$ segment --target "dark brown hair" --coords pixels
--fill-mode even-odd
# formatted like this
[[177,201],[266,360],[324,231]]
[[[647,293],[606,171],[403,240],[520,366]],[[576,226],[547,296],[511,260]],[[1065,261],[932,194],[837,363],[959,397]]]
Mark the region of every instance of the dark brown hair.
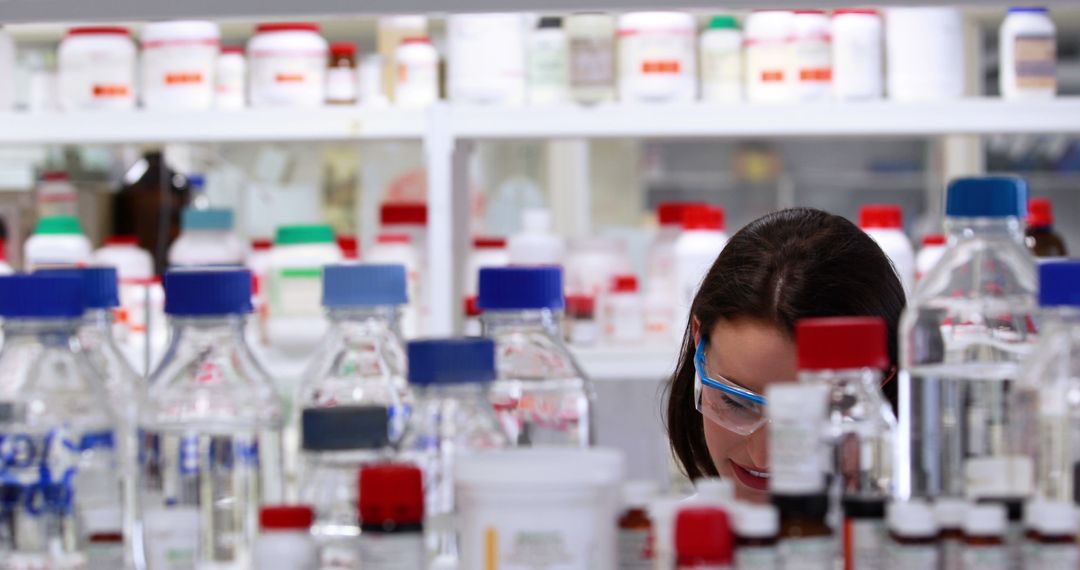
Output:
[[[702,335],[707,335],[719,321],[746,318],[771,323],[793,338],[796,321],[806,318],[829,316],[880,316],[887,324],[890,360],[895,368],[898,359],[897,328],[905,303],[905,293],[890,261],[873,239],[845,218],[814,209],[798,208],[776,212],[755,220],[734,235],[712,265],[693,301],[690,313],[699,320]],[[672,450],[689,477],[716,476],[717,472],[706,445],[702,417],[695,409],[693,399],[695,346],[691,326],[687,323],[679,364],[668,386],[667,427]],[[895,381],[885,384],[886,397],[896,406]]]

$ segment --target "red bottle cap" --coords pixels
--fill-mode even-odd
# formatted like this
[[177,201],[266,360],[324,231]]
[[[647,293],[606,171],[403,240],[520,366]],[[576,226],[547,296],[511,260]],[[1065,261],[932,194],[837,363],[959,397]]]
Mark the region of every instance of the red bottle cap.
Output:
[[866,205],[860,209],[860,228],[865,229],[902,229],[902,211],[900,207],[896,205],[882,204]]
[[844,9],[838,9],[833,11],[833,16],[837,16],[845,14],[864,15],[878,16],[880,15],[878,11],[874,9],[862,8],[848,8]]
[[467,317],[478,317],[482,312],[478,306],[477,301],[477,297],[475,296],[469,296],[464,299],[464,312]]
[[295,22],[280,22],[276,23],[263,23],[256,26],[256,33],[284,32],[293,31],[302,31],[319,33],[320,29],[319,25],[315,23]]
[[268,238],[255,238],[251,240],[251,246],[253,250],[258,251],[263,251],[271,249],[273,245],[273,240]]
[[722,565],[731,564],[733,557],[733,538],[728,516],[724,510],[714,507],[692,507],[680,510],[677,516],[675,526],[675,547],[680,564],[707,563]]
[[506,238],[493,236],[479,236],[474,238],[473,243],[474,249],[502,249],[506,248],[507,244]]
[[657,211],[658,221],[660,225],[681,225],[685,210],[690,207],[699,206],[700,204],[681,202],[667,202],[658,204]]
[[262,529],[285,530],[309,530],[314,521],[314,512],[312,507],[304,505],[282,505],[263,507],[260,513],[260,521]]
[[427,205],[423,203],[386,203],[381,206],[380,213],[380,224],[402,224],[427,225]]
[[226,45],[221,47],[221,54],[239,54],[243,55],[245,53],[245,49],[243,46],[233,45]]
[[722,231],[725,226],[725,211],[720,207],[698,204],[687,206],[683,212],[682,226],[684,230],[694,230],[701,229]]
[[612,281],[612,291],[619,293],[633,293],[638,291],[638,285],[637,276],[628,274],[626,275],[616,275]]
[[137,236],[131,235],[114,235],[106,238],[105,243],[107,245],[114,246],[112,245],[121,246],[138,246],[138,240]]
[[1050,200],[1043,198],[1030,199],[1028,207],[1029,211],[1027,221],[1028,227],[1036,228],[1049,227],[1053,225],[1053,208]]
[[566,311],[569,316],[577,318],[592,318],[595,313],[595,298],[590,296],[582,295],[569,295],[565,297]]
[[354,236],[342,235],[336,237],[336,241],[339,248],[342,252],[343,256],[346,260],[354,261],[359,259],[359,244],[357,238]]
[[62,171],[46,171],[41,176],[42,181],[66,181],[70,179],[67,173]]
[[380,244],[408,244],[412,242],[411,237],[407,234],[381,234],[377,236],[376,242]]
[[887,337],[885,323],[880,317],[825,317],[799,320],[796,324],[795,336],[797,348],[797,365],[799,370],[847,369],[864,368],[887,369],[890,364],[887,348]]
[[928,234],[923,237],[922,242],[922,246],[934,246],[945,245],[947,242],[946,236],[942,234]]
[[71,36],[80,35],[130,35],[129,30],[123,27],[101,26],[84,26],[71,28],[67,31],[67,35]]
[[350,42],[332,42],[329,47],[331,55],[335,57],[344,57],[355,56],[357,52],[357,48],[355,44]]
[[421,523],[424,515],[424,495],[421,470],[414,465],[398,463],[384,463],[362,467],[359,476],[359,512],[362,523],[380,525],[388,523],[405,524]]

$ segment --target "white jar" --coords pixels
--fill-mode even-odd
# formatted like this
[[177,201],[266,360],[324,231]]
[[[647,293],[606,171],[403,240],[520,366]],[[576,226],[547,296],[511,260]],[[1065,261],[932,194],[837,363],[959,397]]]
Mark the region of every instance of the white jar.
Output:
[[402,233],[383,233],[376,237],[376,243],[365,256],[365,261],[370,263],[397,264],[405,267],[408,302],[401,312],[400,325],[402,335],[406,338],[417,338],[421,333],[421,321],[423,298],[422,256],[409,235]]
[[274,23],[258,25],[255,36],[248,43],[248,53],[250,72],[250,101],[252,107],[319,107],[324,103],[326,65],[328,50],[327,42],[320,35],[318,25],[313,23]]
[[185,208],[181,215],[181,233],[169,248],[168,257],[169,265],[176,267],[243,265],[246,255],[246,245],[233,233],[233,211],[228,209],[201,209]]
[[509,257],[506,239],[497,237],[478,237],[473,239],[473,247],[468,260],[465,278],[465,295],[469,297],[478,295],[478,278],[479,270],[486,267],[503,267],[509,265]]
[[946,250],[946,236],[939,234],[931,234],[923,237],[922,242],[922,246],[916,256],[916,267],[915,280],[917,284],[927,274],[928,274],[943,256]]
[[953,99],[963,97],[965,88],[964,35],[962,14],[958,8],[946,7],[889,8],[886,14],[887,91],[890,99],[897,101],[915,101]]
[[108,109],[130,109],[135,107],[136,97],[136,47],[130,37],[127,29],[118,27],[80,27],[70,29],[60,44],[58,59],[58,85],[60,109],[70,111]]
[[512,105],[524,103],[526,92],[526,58],[525,54],[527,19],[521,14],[495,13],[452,15],[447,20],[448,53],[447,57],[449,97],[454,101],[467,103]]
[[638,290],[636,275],[628,274],[614,276],[611,289],[603,298],[603,307],[601,319],[604,342],[612,345],[621,346],[634,345],[640,343],[645,337],[644,306],[642,297]]
[[78,219],[73,216],[40,217],[33,235],[26,242],[24,248],[24,268],[27,272],[44,267],[67,266],[84,266],[90,262],[92,255],[92,246],[82,231]]
[[715,16],[710,20],[709,27],[702,34],[700,40],[701,98],[708,102],[737,103],[743,99],[743,59],[742,52],[743,36],[733,16]]
[[439,78],[439,55],[427,37],[413,37],[405,39],[397,49],[395,57],[397,67],[395,92],[395,104],[406,107],[420,107],[429,105],[438,100]]
[[223,47],[217,59],[215,71],[215,108],[225,110],[232,110],[243,109],[246,105],[246,97],[247,65],[243,48],[238,46]]
[[562,18],[551,16],[541,17],[536,29],[532,31],[529,39],[528,62],[528,101],[533,104],[543,104],[560,103],[568,100],[569,77],[568,42],[566,34],[562,26]]
[[832,94],[832,67],[831,24],[830,18],[823,12],[818,10],[797,10],[794,17],[795,37],[794,43],[795,61],[795,83],[796,99],[800,101],[820,101],[830,99]]
[[322,337],[328,327],[321,305],[322,271],[325,265],[341,262],[343,257],[337,245],[331,227],[323,225],[294,225],[279,227],[270,256],[268,275],[267,336],[271,345],[283,353],[297,355],[308,355]]
[[388,105],[388,99],[383,84],[383,78],[384,58],[379,54],[368,54],[361,59],[358,66],[359,83],[358,88],[358,99],[361,105],[379,107]]
[[114,236],[107,239],[104,246],[94,253],[94,263],[101,265],[111,266],[117,269],[118,278],[122,286],[127,282],[136,282],[143,284],[152,279],[154,275],[153,259],[149,252],[140,248],[136,236]]
[[727,242],[727,235],[724,230],[725,224],[725,214],[722,208],[705,205],[692,205],[685,208],[683,218],[683,231],[677,239],[675,246],[676,295],[679,303],[677,316],[674,322],[683,324],[688,318],[693,300],[704,278]]
[[619,98],[624,101],[635,102],[659,102],[692,101],[696,94],[696,24],[693,15],[680,12],[635,12],[622,15],[618,22],[619,52]]
[[1007,99],[1042,99],[1055,97],[1057,84],[1056,71],[1056,28],[1046,8],[1030,7],[1011,7],[999,31],[1000,66],[999,81],[1001,96]]
[[888,204],[881,205],[865,205],[860,210],[860,227],[875,241],[890,260],[901,282],[906,294],[910,295],[913,290],[916,270],[916,264],[914,248],[903,229],[903,222],[902,210],[899,206]]
[[614,18],[608,14],[598,13],[580,13],[569,16],[566,21],[566,30],[568,41],[569,84],[572,99],[580,103],[589,104],[615,100],[615,36],[616,28]]
[[254,554],[254,568],[269,570],[273,569],[290,570],[317,570],[319,566],[319,549],[310,531],[314,517],[312,509],[306,506],[279,506],[263,508],[260,514],[261,531],[255,545]]
[[509,263],[516,265],[563,265],[565,249],[562,238],[552,231],[552,221],[550,211],[545,209],[530,209],[524,211],[522,215],[522,227],[521,231],[511,236],[508,241]]
[[766,10],[753,12],[747,17],[745,27],[745,79],[747,99],[751,102],[788,102],[794,99],[794,79],[795,61],[793,45],[794,33],[794,14],[789,11]]
[[15,43],[7,32],[0,25],[0,112],[11,111],[15,105],[16,96],[15,81],[16,59]]
[[834,11],[832,31],[833,64],[833,89],[834,97],[839,100],[865,100],[880,99],[884,94],[882,21],[877,11],[866,9],[845,9]]
[[205,21],[172,21],[148,23],[142,30],[142,62],[141,89],[143,106],[149,109],[209,109],[213,103],[215,84],[214,75],[219,48],[220,32],[216,23]]

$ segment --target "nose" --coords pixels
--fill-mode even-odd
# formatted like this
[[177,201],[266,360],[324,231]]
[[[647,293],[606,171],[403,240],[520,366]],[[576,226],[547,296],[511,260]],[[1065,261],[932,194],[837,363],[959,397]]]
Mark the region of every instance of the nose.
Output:
[[750,458],[754,463],[756,467],[767,470],[769,465],[768,460],[768,426],[766,425],[750,435],[747,439],[747,451]]

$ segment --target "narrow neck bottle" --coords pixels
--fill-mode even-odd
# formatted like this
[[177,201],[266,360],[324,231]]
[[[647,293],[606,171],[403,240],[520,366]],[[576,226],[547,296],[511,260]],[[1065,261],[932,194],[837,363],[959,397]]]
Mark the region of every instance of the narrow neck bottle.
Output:
[[400,338],[399,320],[400,312],[399,308],[394,306],[375,306],[373,307],[351,307],[333,308],[328,311],[328,317],[332,325],[338,327],[346,334],[351,337],[377,337],[385,335],[393,335]]
[[493,337],[504,334],[541,332],[556,339],[561,338],[560,329],[561,313],[550,309],[532,309],[528,310],[508,311],[485,311],[481,317],[484,335]]
[[954,246],[960,242],[974,238],[978,238],[990,241],[1010,242],[1023,249],[1024,239],[1024,225],[1018,217],[1005,216],[1007,217],[950,217],[945,219],[945,228],[949,238],[949,247]]

